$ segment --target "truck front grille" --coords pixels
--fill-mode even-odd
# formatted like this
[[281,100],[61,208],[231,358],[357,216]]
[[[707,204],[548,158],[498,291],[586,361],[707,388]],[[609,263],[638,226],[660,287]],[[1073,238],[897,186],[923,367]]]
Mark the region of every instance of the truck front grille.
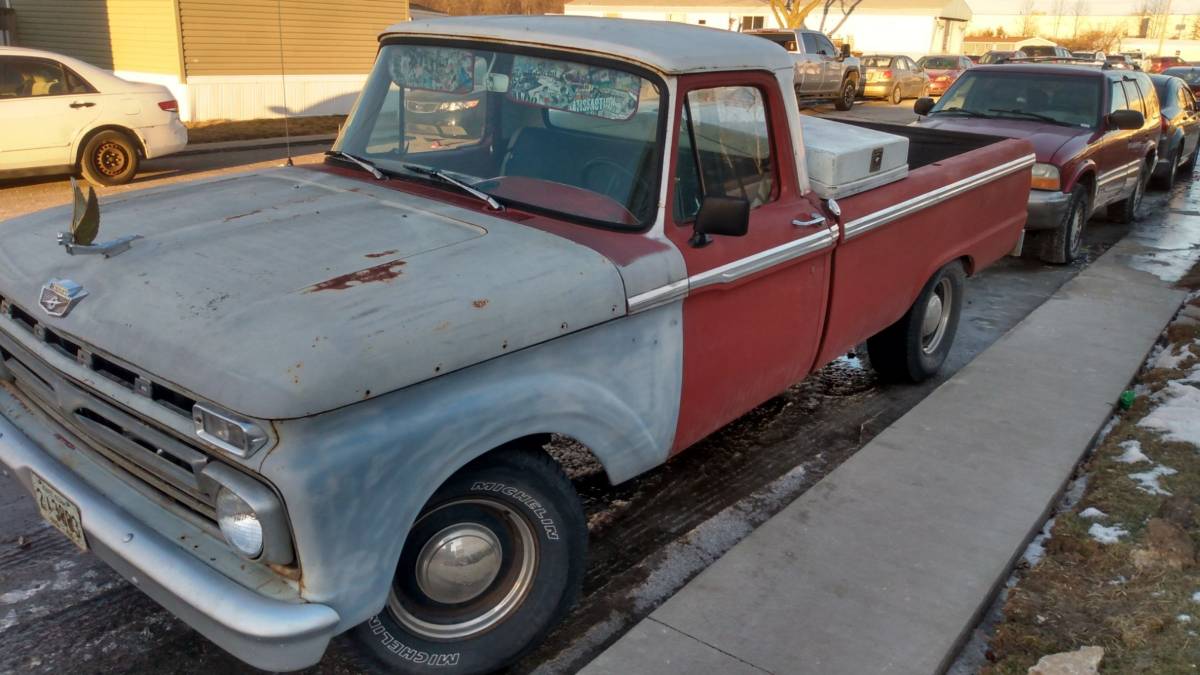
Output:
[[172,387],[152,380],[126,364],[99,354],[82,343],[45,326],[29,313],[0,298],[0,331],[0,362],[12,375],[18,388],[43,410],[87,442],[88,448],[119,468],[123,474],[164,497],[211,528],[215,522],[215,497],[217,486],[201,473],[210,458],[169,425],[132,410],[67,376],[24,347],[9,334],[12,329],[29,331],[41,341],[98,375],[155,402],[171,416],[179,416],[181,424],[191,425],[190,411],[195,400]]

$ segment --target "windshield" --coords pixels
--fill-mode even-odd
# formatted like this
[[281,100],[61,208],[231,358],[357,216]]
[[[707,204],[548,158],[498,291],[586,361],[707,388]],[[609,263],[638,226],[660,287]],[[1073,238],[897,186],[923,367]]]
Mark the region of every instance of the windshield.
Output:
[[1053,46],[1026,46],[1021,48],[1021,51],[1030,57],[1042,57],[1057,56],[1057,48]]
[[861,62],[864,67],[873,67],[886,68],[891,66],[893,57],[889,56],[867,56],[862,58]]
[[1181,78],[1190,85],[1197,84],[1200,80],[1200,69],[1188,68],[1173,68],[1165,71],[1163,74]]
[[930,56],[923,59],[921,64],[924,69],[956,69],[960,68],[959,58],[955,57],[946,57]]
[[967,115],[1030,120],[1084,128],[1096,128],[1100,122],[1101,78],[1064,75],[1035,74],[1028,72],[999,72],[988,69],[972,69],[966,71],[931,110],[929,114]]
[[374,68],[333,149],[368,161],[390,176],[416,180],[431,180],[431,168],[508,204],[551,213],[591,224],[641,229],[655,219],[660,168],[660,85],[618,64],[577,61],[548,52],[537,53],[410,44],[384,45]]

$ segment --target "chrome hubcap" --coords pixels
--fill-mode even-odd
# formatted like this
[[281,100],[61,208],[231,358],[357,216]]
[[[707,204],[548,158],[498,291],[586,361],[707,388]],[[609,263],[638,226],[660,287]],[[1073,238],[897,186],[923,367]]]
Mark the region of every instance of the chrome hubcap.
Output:
[[426,543],[418,557],[416,569],[416,582],[423,592],[435,601],[448,604],[467,602],[479,596],[494,581],[500,570],[502,558],[501,544],[495,534],[485,527],[469,524],[448,527]]
[[504,503],[487,498],[458,500],[444,504],[422,516],[414,525],[388,598],[387,611],[406,629],[421,637],[437,640],[465,639],[486,631],[507,619],[520,607],[532,586],[538,563],[538,542],[528,519]]
[[925,309],[922,324],[922,348],[924,353],[931,354],[937,350],[943,339],[949,322],[952,305],[952,287],[948,279],[941,279],[931,295]]

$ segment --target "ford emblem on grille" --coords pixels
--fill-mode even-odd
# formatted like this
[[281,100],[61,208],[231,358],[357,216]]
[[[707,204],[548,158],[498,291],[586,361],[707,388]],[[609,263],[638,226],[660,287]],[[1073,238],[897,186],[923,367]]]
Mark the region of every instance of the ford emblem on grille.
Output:
[[39,300],[39,304],[47,314],[57,317],[63,317],[83,298],[89,294],[82,286],[70,280],[64,279],[52,279],[42,287]]

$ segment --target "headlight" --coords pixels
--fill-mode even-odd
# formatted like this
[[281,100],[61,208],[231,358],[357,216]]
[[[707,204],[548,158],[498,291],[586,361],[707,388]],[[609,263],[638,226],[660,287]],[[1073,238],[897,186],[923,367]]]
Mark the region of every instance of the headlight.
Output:
[[1052,165],[1043,163],[1035,163],[1032,170],[1032,188],[1044,190],[1059,190],[1061,185],[1060,180],[1060,174],[1058,168]]
[[479,103],[478,99],[473,100],[451,101],[442,103],[437,107],[441,111],[459,111],[475,108]]
[[245,500],[227,488],[220,488],[215,505],[218,524],[222,533],[230,545],[245,557],[252,558],[259,556],[263,549],[263,529],[258,515]]
[[196,434],[203,439],[242,458],[248,457],[267,444],[269,438],[265,431],[255,423],[240,419],[232,415],[202,404],[197,404],[193,407],[192,414]]

